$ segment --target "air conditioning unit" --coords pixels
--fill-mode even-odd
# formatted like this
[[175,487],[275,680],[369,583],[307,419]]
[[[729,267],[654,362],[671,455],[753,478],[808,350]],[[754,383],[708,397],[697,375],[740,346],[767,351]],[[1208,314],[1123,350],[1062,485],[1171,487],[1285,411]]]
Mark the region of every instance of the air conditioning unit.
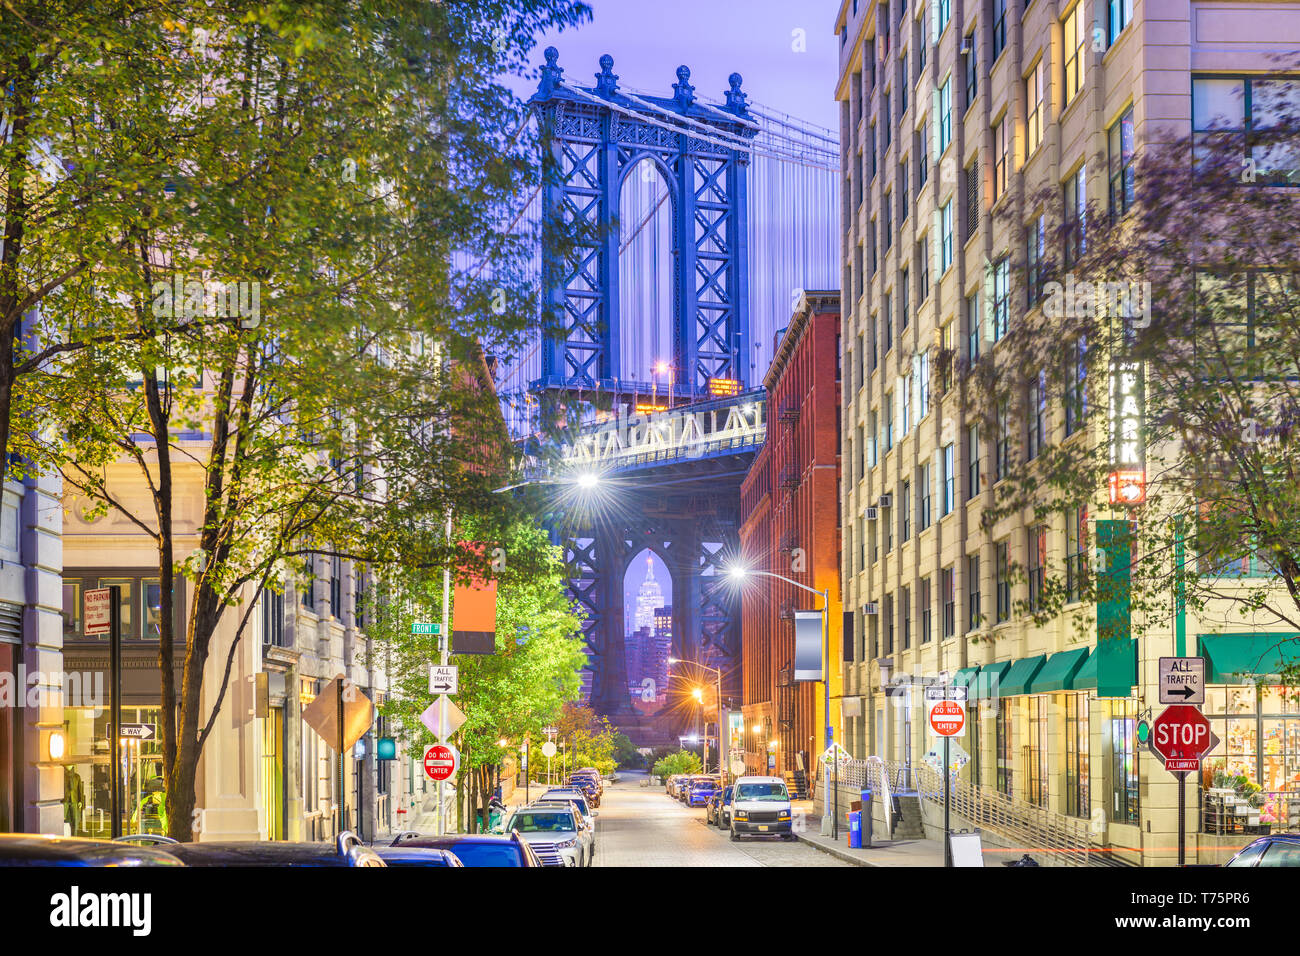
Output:
[[882,494],[878,500],[878,507],[883,508],[888,508],[892,507],[892,494]]
[[864,509],[863,516],[866,521],[876,521],[878,518],[878,508],[874,506],[869,506]]
[[878,602],[869,602],[862,605],[862,613],[866,615],[879,615],[879,606]]

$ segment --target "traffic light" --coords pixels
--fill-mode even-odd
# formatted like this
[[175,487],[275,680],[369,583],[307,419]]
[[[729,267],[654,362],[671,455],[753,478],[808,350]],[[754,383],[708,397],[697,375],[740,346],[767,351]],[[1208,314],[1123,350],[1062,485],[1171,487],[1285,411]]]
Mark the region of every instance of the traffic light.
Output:
[[1146,719],[1141,719],[1137,725],[1137,736],[1139,741],[1144,744],[1148,741],[1150,730],[1150,725]]

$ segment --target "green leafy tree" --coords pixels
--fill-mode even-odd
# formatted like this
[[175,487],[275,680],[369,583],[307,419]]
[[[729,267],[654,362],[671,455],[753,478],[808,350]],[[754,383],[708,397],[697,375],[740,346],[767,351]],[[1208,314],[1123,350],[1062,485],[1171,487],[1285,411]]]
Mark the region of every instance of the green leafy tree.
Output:
[[680,750],[660,758],[654,763],[652,773],[657,776],[664,777],[679,774],[689,774],[701,772],[702,766],[699,755],[685,750]]

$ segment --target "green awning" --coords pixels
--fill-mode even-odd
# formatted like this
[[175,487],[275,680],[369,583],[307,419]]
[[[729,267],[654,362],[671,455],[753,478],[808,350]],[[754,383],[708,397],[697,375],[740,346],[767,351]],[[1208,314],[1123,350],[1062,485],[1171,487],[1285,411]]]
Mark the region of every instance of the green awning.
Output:
[[1211,683],[1247,683],[1258,677],[1279,676],[1284,665],[1300,663],[1300,634],[1279,632],[1221,635],[1198,635],[1202,656],[1207,659],[1207,681]]
[[976,675],[980,669],[979,665],[960,669],[956,673],[953,678],[952,685],[958,687],[969,687],[974,680]]
[[1074,684],[1075,676],[1084,663],[1089,654],[1089,650],[1086,646],[1060,652],[1051,656],[1034,678],[1030,687],[1030,693],[1040,693],[1075,689]]
[[[1100,656],[1095,647],[1073,677],[1073,690],[1098,690],[1098,665]],[[1137,659],[1137,641],[1129,637],[1128,642],[1132,649],[1131,656],[1133,664],[1134,684],[1136,681]]]
[[983,666],[970,686],[969,699],[992,699],[1001,695],[1001,682],[1011,665],[1011,661],[1004,661]]
[[1038,655],[1034,657],[1026,658],[1015,661],[1000,683],[999,692],[1001,697],[1015,696],[1030,693],[1029,688],[1032,680],[1036,676],[1046,660],[1046,655]]

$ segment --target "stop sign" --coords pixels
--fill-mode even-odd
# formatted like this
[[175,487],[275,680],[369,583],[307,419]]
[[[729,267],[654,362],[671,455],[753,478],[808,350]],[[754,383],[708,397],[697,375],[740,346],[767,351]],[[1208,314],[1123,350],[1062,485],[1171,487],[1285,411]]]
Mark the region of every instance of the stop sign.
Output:
[[928,721],[932,730],[936,735],[944,737],[964,736],[965,708],[961,703],[951,700],[936,700],[931,703],[928,717]]
[[1214,739],[1209,722],[1197,707],[1186,704],[1175,704],[1166,708],[1155,720],[1151,729],[1151,747],[1165,762],[1166,769],[1173,771],[1198,770],[1201,758],[1212,749]]
[[455,774],[459,763],[459,755],[455,748],[440,744],[436,744],[429,747],[424,754],[423,766],[427,775],[434,781],[445,781]]

